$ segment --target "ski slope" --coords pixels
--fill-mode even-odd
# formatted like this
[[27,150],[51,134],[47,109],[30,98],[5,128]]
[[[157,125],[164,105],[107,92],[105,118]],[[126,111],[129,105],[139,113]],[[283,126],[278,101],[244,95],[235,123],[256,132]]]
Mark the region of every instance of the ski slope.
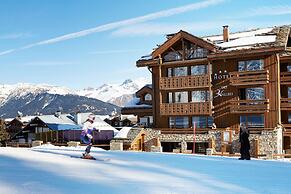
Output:
[[97,161],[90,160],[78,159],[85,147],[74,148],[50,146],[42,146],[31,149],[27,148],[0,148],[0,194],[29,193],[112,193],[153,193],[157,194],[168,193],[270,193],[290,193],[291,162],[287,161],[269,161],[259,160],[241,161],[236,158],[175,154],[105,151],[98,148],[92,148],[92,155],[98,159]]

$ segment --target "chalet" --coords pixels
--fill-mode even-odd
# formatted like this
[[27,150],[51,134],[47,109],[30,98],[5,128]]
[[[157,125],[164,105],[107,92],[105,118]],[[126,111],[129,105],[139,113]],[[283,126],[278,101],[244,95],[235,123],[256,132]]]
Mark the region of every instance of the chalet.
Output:
[[[195,148],[195,152],[205,152],[207,148],[212,148],[216,151],[239,152],[238,132],[240,123],[245,123],[250,131],[251,149],[252,155],[271,154],[281,154],[283,150],[290,151],[291,125],[291,41],[290,26],[285,25],[233,33],[229,33],[229,26],[224,26],[222,35],[198,37],[182,30],[177,33],[166,36],[167,40],[152,52],[150,56],[143,57],[136,62],[137,67],[147,67],[152,74],[152,99],[153,129],[162,131],[159,138],[163,147],[170,151],[176,147],[179,142],[187,142],[187,149]],[[193,139],[196,141],[193,147]]]
[[13,119],[8,119],[5,121],[9,121],[6,126],[6,130],[9,134],[12,139],[19,131],[20,131],[34,118],[36,117],[34,116],[20,116],[20,115],[15,118]]
[[151,127],[153,124],[153,118],[152,99],[153,93],[151,84],[147,84],[149,85],[146,85],[136,92],[136,98],[135,98],[127,105],[121,109],[121,114],[128,115],[128,114],[132,114],[137,115],[137,123],[147,127]]

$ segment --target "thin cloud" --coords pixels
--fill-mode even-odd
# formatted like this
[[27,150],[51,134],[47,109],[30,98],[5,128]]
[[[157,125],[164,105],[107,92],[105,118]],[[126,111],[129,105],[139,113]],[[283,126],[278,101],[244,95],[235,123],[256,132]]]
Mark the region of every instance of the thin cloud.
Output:
[[33,36],[29,33],[14,33],[10,34],[6,34],[0,35],[0,39],[3,40],[18,39],[23,38],[27,38]]
[[[20,48],[14,49],[10,49],[10,53],[21,50],[27,49],[38,46],[51,44],[81,37],[89,35],[94,33],[107,31],[130,25],[132,25],[145,22],[154,20],[159,18],[163,18],[188,12],[204,8],[211,6],[216,5],[225,1],[226,0],[205,0],[200,2],[194,3],[188,5],[170,9],[157,12],[138,17],[111,23],[106,24],[95,27],[77,32],[71,33],[54,38],[42,41],[25,46]],[[4,52],[0,52],[0,56],[3,55],[8,54],[7,51],[2,51]]]
[[[222,25],[229,25],[232,27],[238,27],[249,24],[248,22],[244,22],[240,21],[241,22],[230,20],[220,20],[218,21],[205,21],[201,22],[179,23],[144,23],[121,28],[118,29],[112,32],[112,35],[117,36],[145,36],[162,35],[166,34],[175,33],[182,29],[182,30],[190,32],[197,34],[207,31],[219,29],[220,30]],[[205,34],[208,35],[210,34]]]

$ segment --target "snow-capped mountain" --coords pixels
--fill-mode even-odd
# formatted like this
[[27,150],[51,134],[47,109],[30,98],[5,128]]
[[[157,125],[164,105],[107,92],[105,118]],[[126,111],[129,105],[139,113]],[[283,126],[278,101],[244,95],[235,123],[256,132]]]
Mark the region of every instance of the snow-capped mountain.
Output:
[[125,80],[122,84],[105,84],[95,89],[93,88],[89,88],[81,90],[77,92],[80,96],[84,96],[101,100],[101,101],[108,102],[114,104],[118,106],[123,106],[132,100],[136,91],[137,91],[145,85],[151,82],[149,80],[145,78],[141,78],[133,81],[129,79]]
[[133,80],[126,80],[121,84],[105,84],[97,88],[89,88],[82,90],[74,90],[64,87],[54,86],[43,84],[33,84],[21,83],[13,85],[0,84],[0,117],[14,117],[18,111],[20,111],[27,115],[38,113],[49,114],[59,110],[66,112],[94,112],[100,114],[109,114],[116,109],[118,111],[120,110],[120,106],[123,106],[133,99],[134,93],[146,84],[149,81],[145,79]]

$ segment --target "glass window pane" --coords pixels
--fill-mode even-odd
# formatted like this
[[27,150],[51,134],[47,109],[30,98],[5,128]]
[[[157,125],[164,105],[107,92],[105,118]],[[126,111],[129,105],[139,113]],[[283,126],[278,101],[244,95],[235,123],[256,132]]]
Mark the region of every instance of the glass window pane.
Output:
[[188,67],[177,67],[175,68],[174,69],[174,76],[187,76],[188,75],[187,68]]
[[264,127],[264,115],[251,115],[253,116],[248,116],[247,121],[247,126],[252,127]]
[[167,61],[175,61],[183,59],[182,58],[182,56],[177,52],[172,51],[168,52],[164,57],[164,60]]
[[288,87],[288,98],[291,98],[291,87]]
[[168,103],[173,103],[173,101],[172,94],[174,93],[170,92],[168,94]]
[[246,68],[245,61],[239,61],[238,64],[238,71],[246,71]]
[[176,92],[175,95],[175,103],[187,103],[188,101],[188,92]]
[[287,72],[291,72],[291,66],[289,64],[287,67]]
[[205,65],[197,65],[195,66],[191,66],[191,75],[202,75],[207,74],[207,66]]
[[207,91],[192,91],[192,102],[206,102],[208,100]]
[[291,123],[291,113],[288,113],[288,123]]
[[172,73],[173,69],[172,68],[168,68],[167,71],[167,77],[172,77]]
[[214,122],[213,117],[208,117],[208,127],[212,127],[213,123]]
[[264,67],[262,66],[264,65],[263,60],[249,60],[251,61],[247,61],[247,71],[263,70]]
[[264,68],[264,60],[260,59],[261,60],[256,60],[240,61],[238,63],[238,71],[250,71],[263,70]]
[[151,94],[146,94],[145,97],[146,102],[147,101],[151,101],[152,99],[152,98]]
[[206,128],[207,126],[207,117],[205,116],[196,116],[192,117],[192,125],[194,128],[194,124],[195,122],[196,128]]
[[187,117],[176,117],[176,128],[189,128],[189,118]]
[[247,117],[245,116],[240,116],[240,124],[242,124],[242,123],[246,125],[247,121]]
[[249,100],[260,100],[265,99],[264,94],[264,88],[263,88],[257,87],[259,88],[247,88],[246,91],[246,99]]
[[175,118],[173,117],[169,117],[169,128],[174,128],[175,126]]

